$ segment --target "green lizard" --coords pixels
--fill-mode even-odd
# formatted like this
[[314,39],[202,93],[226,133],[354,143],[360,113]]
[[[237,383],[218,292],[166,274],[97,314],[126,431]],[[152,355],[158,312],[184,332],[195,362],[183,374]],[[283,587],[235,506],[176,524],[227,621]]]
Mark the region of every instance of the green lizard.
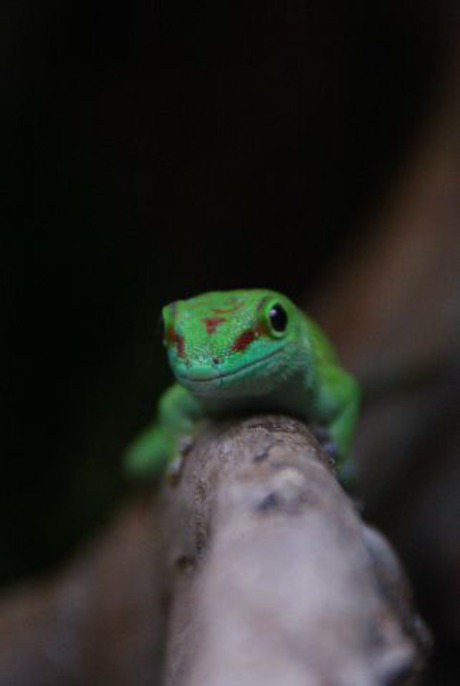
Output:
[[294,305],[286,296],[271,290],[256,289],[206,293],[188,300],[174,302],[163,309],[163,338],[170,364],[177,381],[160,397],[157,420],[127,449],[127,467],[129,473],[159,475],[178,454],[181,438],[190,435],[202,417],[227,415],[237,412],[279,412],[298,417],[309,423],[327,437],[327,447],[335,456],[340,476],[347,478],[348,458],[357,417],[360,393],[355,379],[340,366],[334,350],[318,326]]

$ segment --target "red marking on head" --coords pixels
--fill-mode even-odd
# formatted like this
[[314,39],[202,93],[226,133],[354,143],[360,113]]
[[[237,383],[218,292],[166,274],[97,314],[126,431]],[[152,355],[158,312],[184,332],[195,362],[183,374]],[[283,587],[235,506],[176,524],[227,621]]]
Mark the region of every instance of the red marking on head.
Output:
[[256,332],[252,329],[247,329],[240,334],[235,340],[232,346],[232,349],[240,352],[247,348],[254,340],[256,337]]
[[204,318],[202,320],[206,327],[206,332],[207,334],[211,334],[215,333],[217,327],[222,323],[226,321],[228,321],[224,318]]
[[180,335],[176,335],[176,344],[177,352],[179,357],[182,358],[184,357],[184,337]]
[[184,337],[176,332],[174,328],[171,327],[167,333],[167,339],[169,343],[176,346],[178,356],[182,358],[184,357]]

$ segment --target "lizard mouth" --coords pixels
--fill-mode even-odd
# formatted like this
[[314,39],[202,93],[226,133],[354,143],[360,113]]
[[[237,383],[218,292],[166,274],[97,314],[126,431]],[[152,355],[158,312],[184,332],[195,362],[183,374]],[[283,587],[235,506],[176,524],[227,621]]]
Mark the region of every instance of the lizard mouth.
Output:
[[256,367],[267,360],[272,358],[281,353],[285,346],[284,345],[259,358],[245,364],[233,370],[219,372],[208,376],[203,376],[197,375],[197,376],[186,374],[175,374],[179,381],[183,381],[191,383],[210,383],[218,380],[232,377],[236,377],[247,370],[253,367]]

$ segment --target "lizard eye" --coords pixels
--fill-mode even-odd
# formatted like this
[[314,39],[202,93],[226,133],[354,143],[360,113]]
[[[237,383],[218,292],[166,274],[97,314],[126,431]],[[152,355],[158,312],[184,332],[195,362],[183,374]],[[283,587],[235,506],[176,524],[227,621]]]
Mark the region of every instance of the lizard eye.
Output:
[[278,333],[282,333],[286,330],[288,321],[288,317],[286,311],[282,305],[277,303],[270,307],[269,314],[269,318],[270,324],[273,330]]

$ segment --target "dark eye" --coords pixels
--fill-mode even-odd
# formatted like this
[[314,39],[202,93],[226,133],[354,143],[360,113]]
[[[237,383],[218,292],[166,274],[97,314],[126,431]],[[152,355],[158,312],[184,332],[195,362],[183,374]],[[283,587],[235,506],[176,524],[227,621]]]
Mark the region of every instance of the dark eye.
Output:
[[286,330],[288,319],[287,314],[284,308],[280,304],[276,304],[271,307],[269,314],[270,323],[273,329],[277,332],[283,332]]

